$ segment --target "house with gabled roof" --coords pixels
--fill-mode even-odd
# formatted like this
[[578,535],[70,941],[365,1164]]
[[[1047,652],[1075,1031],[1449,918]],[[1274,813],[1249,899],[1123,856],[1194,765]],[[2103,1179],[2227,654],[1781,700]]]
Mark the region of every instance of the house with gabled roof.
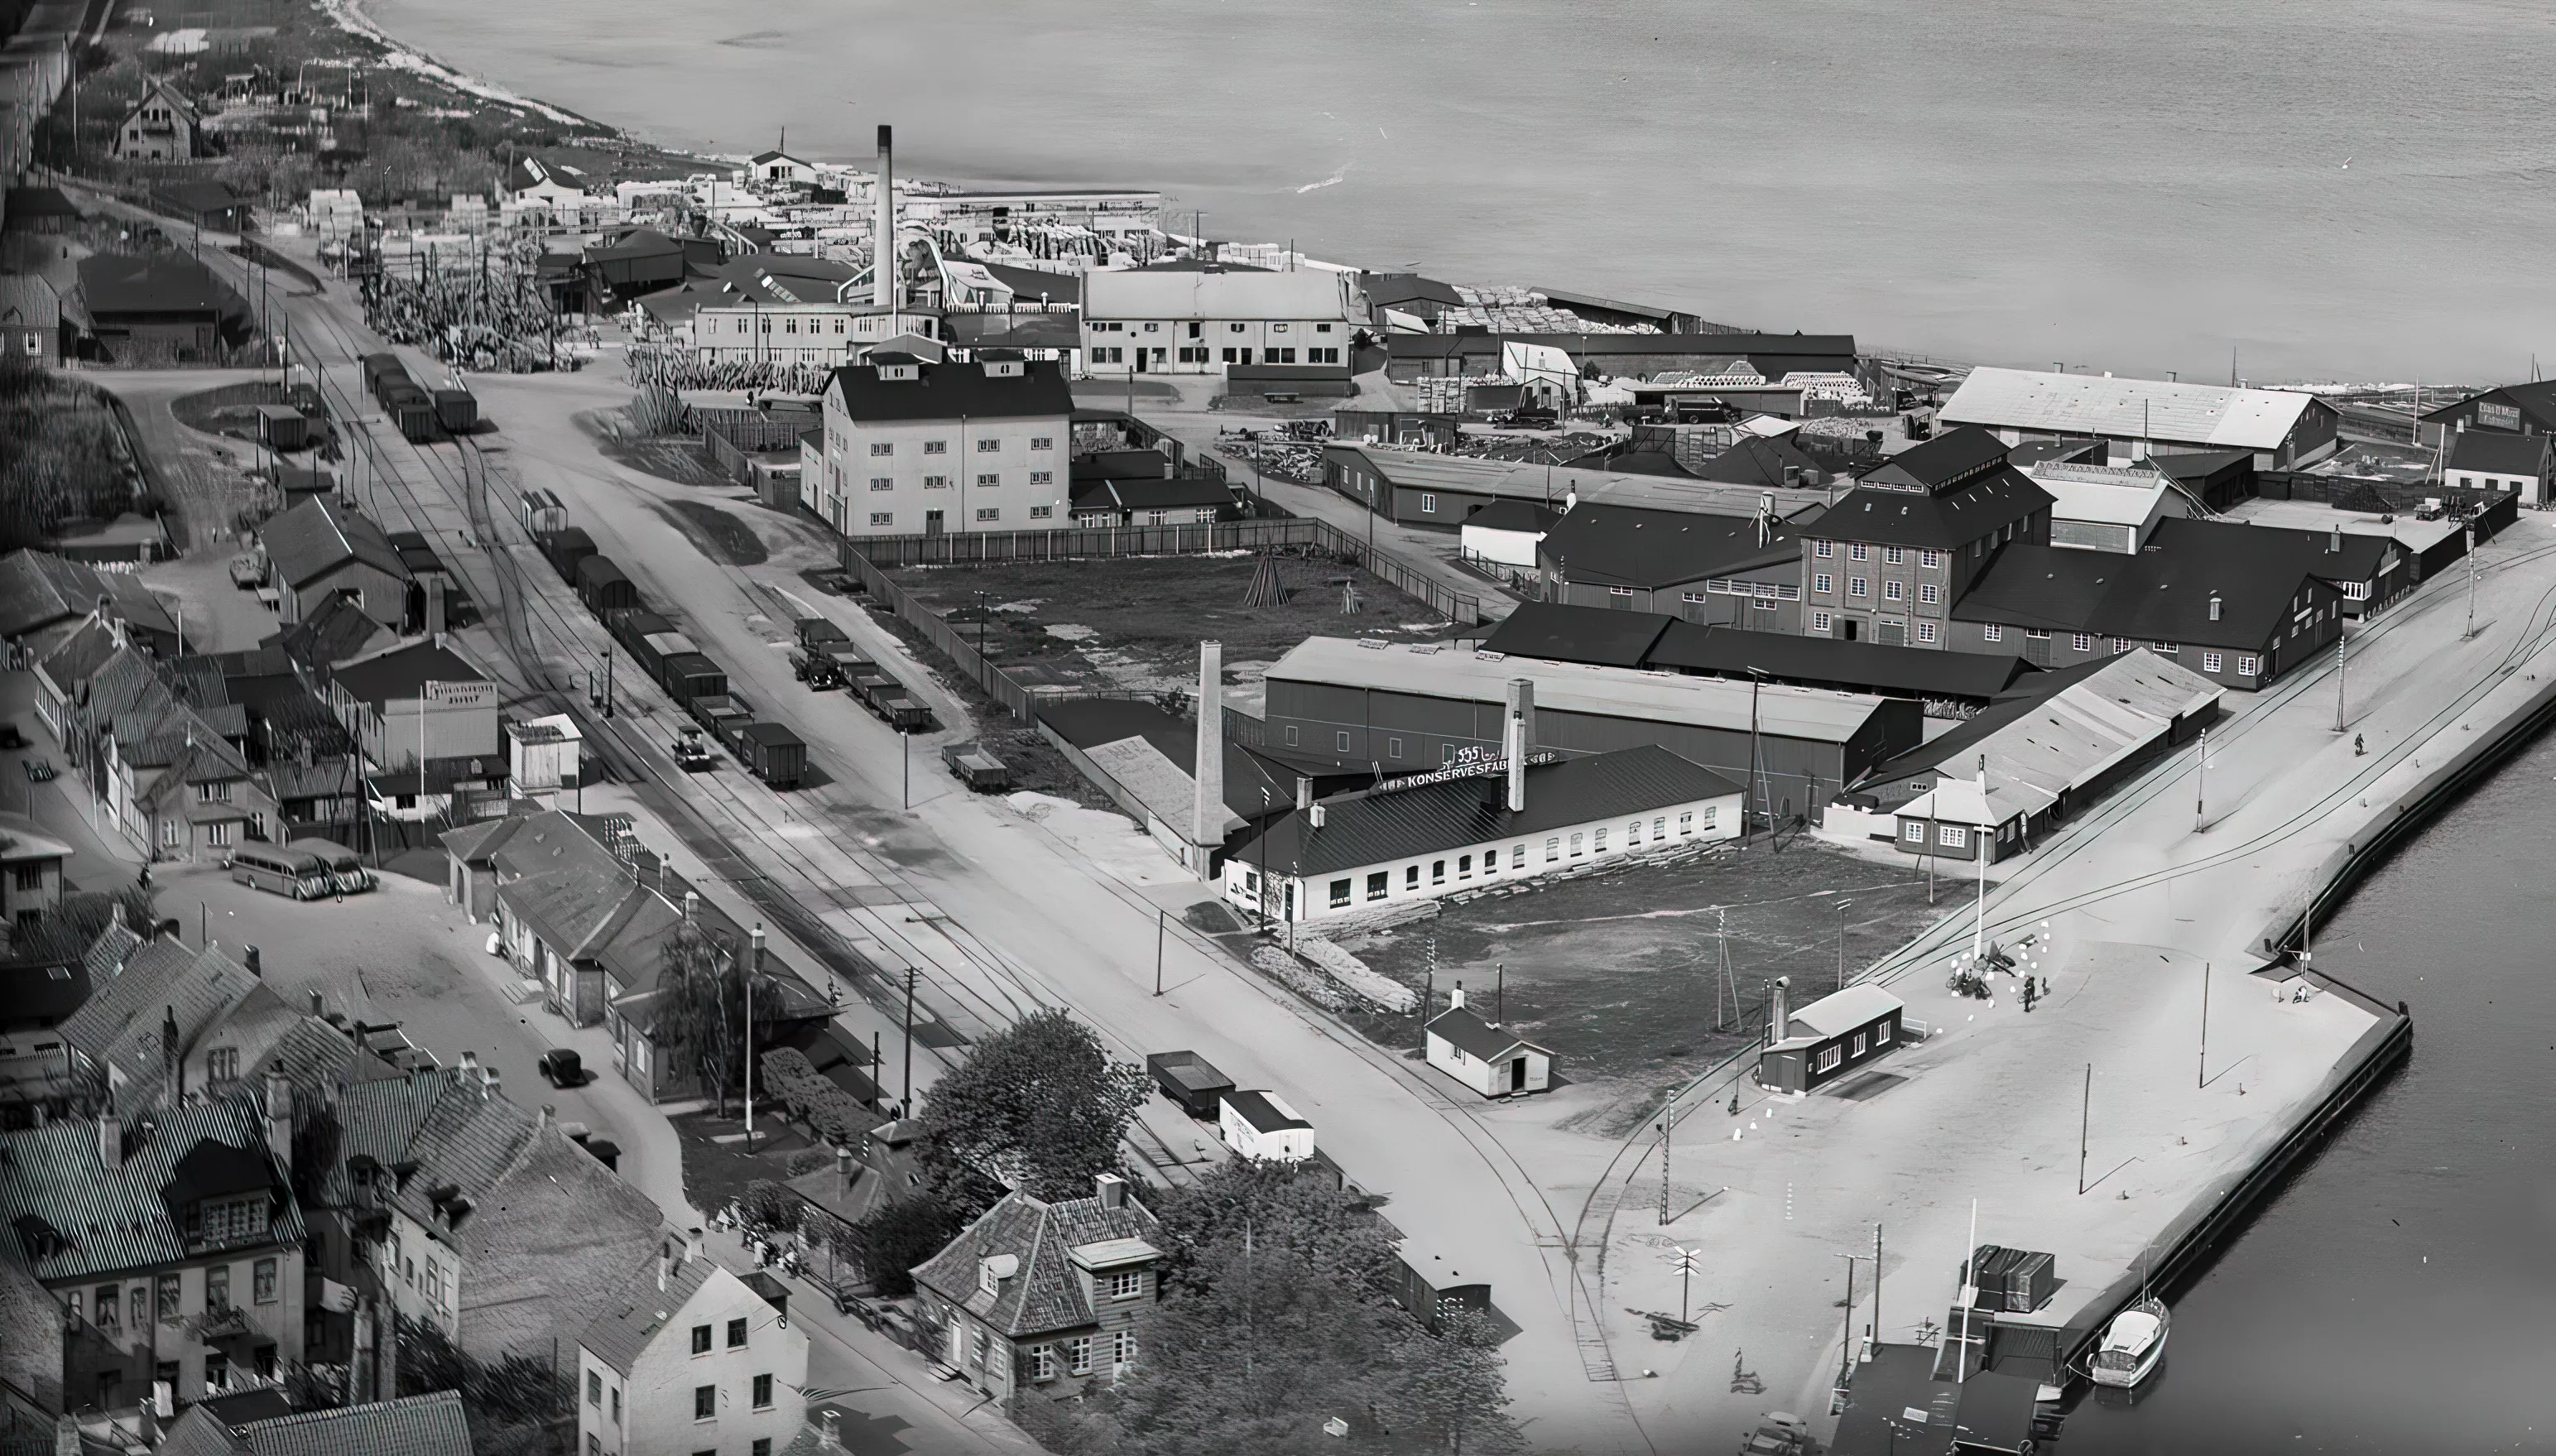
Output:
[[965,1380],[997,1399],[1032,1390],[1052,1398],[1072,1397],[1096,1381],[1116,1381],[1139,1358],[1137,1327],[1142,1312],[1160,1297],[1158,1222],[1118,1176],[1098,1174],[1093,1196],[1050,1203],[1017,1191],[1008,1194],[928,1261],[913,1270],[920,1318],[941,1332],[935,1353]]
[[1427,1063],[1486,1098],[1506,1098],[1552,1090],[1554,1055],[1550,1049],[1528,1041],[1478,1015],[1469,1004],[1461,984],[1452,993],[1448,1009],[1429,1019],[1425,1029]]
[[359,1452],[369,1456],[471,1456],[470,1429],[461,1391],[444,1391],[293,1413],[227,1425],[204,1404],[191,1407],[172,1424],[155,1456],[345,1456]]
[[330,599],[345,598],[372,619],[396,630],[407,620],[410,574],[406,563],[378,524],[354,509],[315,496],[266,523],[261,533],[274,582],[281,594],[280,609],[286,622],[309,619]]
[[0,1135],[0,1254],[33,1274],[61,1303],[65,1331],[65,1399],[112,1410],[148,1398],[154,1380],[167,1381],[181,1403],[239,1390],[276,1386],[305,1353],[304,1222],[291,1185],[291,1090],[280,1079],[267,1085],[265,1101],[245,1090],[129,1119],[113,1112],[92,1121],[61,1121]]
[[188,161],[196,157],[200,115],[191,100],[168,78],[155,79],[117,125],[111,150],[118,159],[132,161]]
[[802,1429],[807,1415],[808,1334],[787,1317],[787,1309],[714,1261],[702,1249],[700,1230],[685,1239],[665,1238],[653,1258],[632,1267],[575,1339],[577,1448],[594,1456],[684,1456],[707,1450],[765,1455],[789,1443]]

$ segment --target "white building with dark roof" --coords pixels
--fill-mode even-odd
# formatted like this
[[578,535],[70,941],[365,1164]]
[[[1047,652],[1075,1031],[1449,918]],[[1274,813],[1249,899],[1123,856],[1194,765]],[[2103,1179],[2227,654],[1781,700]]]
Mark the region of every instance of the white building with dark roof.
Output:
[[2449,486],[2516,494],[2524,505],[2538,506],[2550,501],[2551,446],[2556,437],[2507,433],[2490,430],[2462,431],[2451,433],[2441,482]]
[[1975,426],[1989,430],[2010,446],[2037,439],[2097,439],[2106,442],[2108,463],[2118,463],[2144,459],[2155,450],[2242,449],[2253,453],[2258,469],[2298,469],[2325,458],[2338,449],[2340,415],[2321,399],[2299,391],[2224,387],[2204,384],[1981,366],[1973,370],[1938,413],[1941,427]]
[[1469,1004],[1461,984],[1452,993],[1449,1008],[1429,1020],[1425,1029],[1427,1063],[1486,1098],[1522,1096],[1551,1090],[1554,1053],[1478,1016]]
[[1293,1162],[1311,1158],[1316,1150],[1314,1125],[1273,1091],[1229,1091],[1221,1096],[1218,1119],[1220,1140],[1239,1157]]
[[927,1327],[940,1330],[937,1357],[997,1400],[1028,1390],[1059,1400],[1081,1393],[1093,1383],[1117,1381],[1139,1358],[1139,1317],[1160,1295],[1158,1268],[1162,1257],[1157,1221],[1117,1175],[1100,1174],[1091,1197],[1048,1202],[1017,1191],[1006,1196],[914,1272],[919,1312]]
[[577,1450],[597,1456],[695,1456],[712,1450],[740,1456],[776,1451],[796,1437],[806,1420],[809,1336],[781,1308],[705,1255],[697,1229],[689,1241],[667,1238],[656,1258],[599,1298],[600,1310],[575,1337]]
[[1112,270],[1090,272],[1084,279],[1083,334],[1085,367],[1089,374],[1169,373],[1219,374],[1232,365],[1346,365],[1353,332],[1368,322],[1368,309],[1354,274],[1314,267],[1283,271]]
[[921,535],[1051,529],[1069,524],[1073,399],[1060,365],[1011,359],[931,362],[884,353],[835,371],[825,393],[822,473],[805,483],[819,514],[843,535]]

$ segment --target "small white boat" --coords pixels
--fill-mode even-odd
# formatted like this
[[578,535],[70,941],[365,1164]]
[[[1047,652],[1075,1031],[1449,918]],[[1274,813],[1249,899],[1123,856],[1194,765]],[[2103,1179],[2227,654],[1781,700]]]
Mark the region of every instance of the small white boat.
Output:
[[2145,1295],[2118,1313],[2106,1328],[2099,1349],[2091,1361],[2090,1376],[2097,1386],[2133,1388],[2147,1378],[2161,1361],[2168,1336],[2170,1317],[2165,1304]]

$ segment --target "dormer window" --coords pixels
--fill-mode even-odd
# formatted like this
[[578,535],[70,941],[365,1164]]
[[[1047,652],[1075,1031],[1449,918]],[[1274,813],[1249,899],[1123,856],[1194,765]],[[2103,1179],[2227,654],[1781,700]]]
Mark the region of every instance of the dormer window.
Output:
[[1011,1255],[996,1255],[980,1258],[979,1275],[979,1288],[982,1293],[992,1296],[999,1294],[1002,1281],[1017,1272],[1018,1257]]
[[1025,370],[1020,360],[995,360],[987,362],[984,366],[985,375],[990,378],[1021,378]]
[[883,381],[901,381],[910,382],[916,380],[919,376],[918,366],[910,363],[885,363],[878,366],[879,378]]

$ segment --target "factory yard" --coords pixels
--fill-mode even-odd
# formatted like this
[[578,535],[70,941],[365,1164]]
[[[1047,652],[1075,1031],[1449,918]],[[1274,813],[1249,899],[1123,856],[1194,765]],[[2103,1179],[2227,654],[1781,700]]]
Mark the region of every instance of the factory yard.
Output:
[[[1244,604],[1259,559],[1248,552],[1204,555],[1021,562],[982,566],[909,567],[889,573],[896,584],[976,639],[980,623],[986,652],[1017,679],[1035,685],[1089,687],[1117,694],[1148,695],[1193,686],[1201,637],[1222,640],[1226,667],[1249,688],[1261,668],[1310,635],[1381,631],[1415,638],[1442,629],[1421,607],[1370,574],[1326,559],[1282,554],[1274,558],[1284,599],[1276,605]],[[1353,617],[1342,613],[1344,582],[1352,583],[1363,609]]]
[[[1834,989],[1839,965],[1839,903],[1845,902],[1844,963],[1849,980],[1964,899],[1969,880],[1940,881],[1937,909],[1929,910],[1927,878],[1804,839],[1771,854],[1764,842],[1631,862],[1621,867],[1440,903],[1442,913],[1340,940],[1370,967],[1420,990],[1430,982],[1433,940],[1437,1004],[1461,982],[1472,1007],[1554,1052],[1563,1077],[1586,1088],[1565,1125],[1602,1135],[1620,1135],[1651,1111],[1668,1088],[1687,1084],[1761,1035],[1767,985],[1788,976],[1796,1007]],[[1420,1045],[1418,1019],[1367,1017],[1364,1030],[1397,1047]]]

